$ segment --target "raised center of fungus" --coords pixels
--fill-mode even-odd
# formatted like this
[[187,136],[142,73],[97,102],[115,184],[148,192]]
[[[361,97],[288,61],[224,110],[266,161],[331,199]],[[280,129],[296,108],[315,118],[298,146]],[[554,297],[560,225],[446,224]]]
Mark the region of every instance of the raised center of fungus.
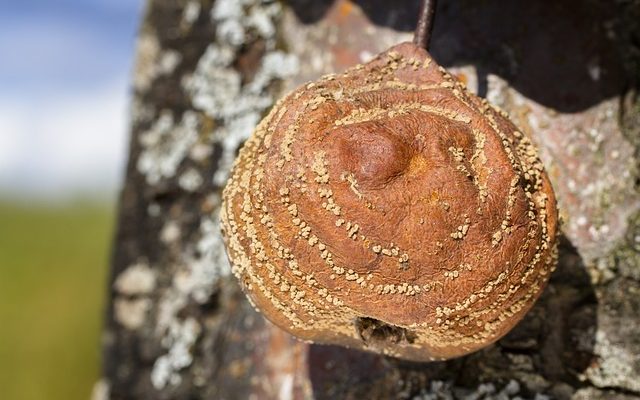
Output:
[[337,164],[341,164],[347,171],[353,171],[354,178],[359,184],[372,189],[377,189],[381,188],[392,179],[402,174],[408,168],[412,155],[411,147],[397,136],[388,127],[378,123],[363,124],[347,127],[333,133],[329,140],[334,141],[337,154]]

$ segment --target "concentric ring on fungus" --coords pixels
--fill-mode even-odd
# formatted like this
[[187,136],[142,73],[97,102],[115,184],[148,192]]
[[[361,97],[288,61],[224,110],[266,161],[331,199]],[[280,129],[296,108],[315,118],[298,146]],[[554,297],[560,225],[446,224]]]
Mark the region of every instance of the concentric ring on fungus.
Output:
[[537,299],[555,265],[556,205],[552,189],[532,142],[511,123],[505,113],[472,94],[433,61],[425,50],[403,42],[366,64],[300,87],[277,104],[242,148],[223,196],[222,227],[233,270],[253,304],[272,322],[296,336],[316,342],[338,344],[414,360],[446,359],[466,354],[496,341],[516,324]]

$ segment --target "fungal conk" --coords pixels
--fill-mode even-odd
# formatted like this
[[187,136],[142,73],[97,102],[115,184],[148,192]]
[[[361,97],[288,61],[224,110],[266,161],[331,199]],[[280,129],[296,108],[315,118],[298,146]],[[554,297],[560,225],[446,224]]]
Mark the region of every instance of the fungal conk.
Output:
[[413,360],[438,360],[464,355],[491,344],[509,331],[534,304],[555,265],[557,212],[553,190],[532,142],[508,118],[506,114],[471,93],[432,59],[426,50],[413,43],[401,43],[366,64],[355,66],[342,74],[326,76],[285,96],[263,120],[240,152],[223,195],[222,228],[232,269],[252,303],[273,323],[300,338],[319,343],[337,344]]

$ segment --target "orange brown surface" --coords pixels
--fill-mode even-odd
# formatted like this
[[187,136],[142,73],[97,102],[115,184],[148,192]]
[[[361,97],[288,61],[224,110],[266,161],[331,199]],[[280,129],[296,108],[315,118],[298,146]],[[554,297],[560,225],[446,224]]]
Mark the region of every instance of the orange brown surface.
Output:
[[431,59],[427,52],[405,42],[376,57],[372,62],[303,86],[280,101],[264,119],[242,149],[225,191],[221,217],[227,250],[234,270],[250,300],[274,323],[298,337],[316,342],[339,344],[414,360],[437,360],[463,355],[490,344],[510,330],[538,298],[555,264],[555,242],[557,215],[554,195],[534,146],[508,119],[504,113],[470,93]]

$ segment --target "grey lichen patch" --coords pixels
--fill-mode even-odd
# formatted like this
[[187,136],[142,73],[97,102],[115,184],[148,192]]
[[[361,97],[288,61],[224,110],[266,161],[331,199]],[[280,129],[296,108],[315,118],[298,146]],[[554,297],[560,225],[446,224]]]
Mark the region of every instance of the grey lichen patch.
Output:
[[146,212],[147,210],[147,215],[154,218],[159,217],[161,214],[161,208],[159,204],[155,202],[151,202],[148,206]]
[[150,32],[143,30],[139,36],[137,46],[137,54],[136,67],[134,73],[134,87],[139,90],[144,90],[148,89],[155,75],[155,67],[160,49],[160,45],[156,36]]
[[180,53],[174,50],[167,50],[162,53],[158,62],[156,69],[156,76],[161,75],[167,75],[173,73],[176,68],[180,63],[182,61],[182,57]]
[[[265,112],[275,101],[271,88],[276,82],[296,74],[298,67],[297,58],[277,49],[277,39],[275,33],[275,23],[281,12],[281,5],[271,1],[247,0],[218,0],[211,11],[211,17],[216,23],[217,29],[215,41],[209,45],[192,74],[185,77],[183,84],[186,92],[191,98],[193,106],[218,122],[212,136],[215,143],[221,144],[222,152],[214,178],[214,185],[223,186],[226,181],[238,147],[247,139]],[[240,54],[242,44],[246,44],[249,39],[256,37],[263,41],[266,51],[254,76],[250,82],[244,83],[240,72],[232,66]]]
[[[189,366],[192,361],[190,349],[200,333],[200,327],[196,320],[190,319],[182,321],[178,314],[191,300],[201,304],[206,303],[217,288],[218,280],[230,274],[230,268],[224,250],[222,240],[219,234],[219,223],[216,217],[207,217],[202,220],[200,226],[200,238],[193,246],[189,246],[181,257],[181,265],[173,277],[172,285],[162,294],[159,304],[156,325],[156,332],[161,338],[161,344],[168,351],[155,362],[151,378],[155,387],[161,389],[170,384],[175,385],[179,383],[181,379],[178,371]],[[215,204],[220,204],[217,196],[211,201]]]
[[571,400],[635,400],[638,398],[636,396],[628,395],[608,390],[600,390],[596,388],[592,387],[586,387],[577,390],[571,398]]
[[203,110],[208,115],[215,118],[221,117],[230,111],[234,106],[234,100],[239,95],[241,84],[241,75],[231,66],[237,54],[231,46],[223,47],[216,44],[211,44],[200,59],[193,74],[185,77],[183,84],[186,90],[191,96],[193,104],[196,108]]
[[146,263],[141,262],[130,266],[121,273],[116,279],[113,285],[117,295],[114,301],[114,316],[116,321],[127,329],[134,330],[141,328],[147,320],[148,313],[151,309],[151,300],[147,297],[156,289],[156,274]]
[[114,313],[116,321],[126,328],[131,330],[135,330],[141,328],[145,322],[149,311],[151,308],[151,301],[147,298],[139,298],[131,299],[119,297],[114,300]]
[[195,168],[191,168],[186,171],[179,177],[178,182],[179,186],[186,191],[191,192],[195,191],[202,185],[204,181],[198,170],[194,169]]
[[108,380],[102,378],[95,383],[92,389],[90,400],[110,400],[110,386]]
[[208,217],[203,219],[200,226],[200,240],[196,243],[195,254],[185,256],[187,268],[185,273],[176,275],[174,284],[181,292],[190,295],[197,303],[203,303],[207,301],[216,288],[216,284],[220,278],[230,275],[230,267],[224,249],[224,245],[220,233],[220,225],[216,212],[215,217]]
[[168,385],[178,385],[181,381],[181,377],[178,371],[189,366],[193,361],[192,348],[200,334],[202,329],[198,322],[193,318],[188,318],[183,321],[175,321],[170,326],[168,332],[162,343],[169,348],[169,352],[156,360],[151,375],[151,381],[154,387],[159,390],[164,388]]
[[635,280],[640,282],[640,211],[627,218],[629,228],[625,236],[609,254],[598,259],[591,264],[592,274],[597,274],[599,282],[607,282],[619,275]]
[[596,334],[596,342],[594,352],[598,357],[598,361],[590,366],[587,370],[585,374],[591,383],[597,387],[606,388],[621,388],[626,390],[640,393],[640,381],[637,376],[638,368],[640,368],[640,355],[633,353],[623,345],[612,342],[608,336],[603,330],[599,330]]
[[152,120],[155,116],[156,111],[154,107],[150,104],[141,100],[137,95],[132,98],[130,109],[131,121],[133,125],[145,123]]
[[114,284],[114,287],[119,294],[131,296],[136,295],[144,295],[152,293],[156,285],[156,276],[153,270],[145,263],[141,262],[133,265],[124,270],[117,278]]
[[[178,116],[167,111],[161,112],[155,123],[145,132],[140,135],[142,150],[137,163],[138,171],[144,174],[148,184],[156,184],[164,180],[175,179],[181,189],[187,192],[195,192],[207,189],[212,184],[220,188],[226,183],[237,149],[251,133],[265,112],[275,102],[276,84],[297,71],[297,59],[278,49],[275,26],[281,12],[281,4],[268,0],[217,0],[209,10],[202,9],[200,3],[187,3],[182,14],[181,27],[187,30],[207,13],[216,27],[215,36],[198,60],[193,71],[183,76],[180,82],[187,100],[193,108]],[[166,352],[155,361],[151,376],[152,385],[159,389],[181,382],[181,370],[190,366],[193,360],[191,349],[200,334],[201,326],[195,319],[181,317],[181,311],[190,304],[205,304],[219,288],[219,281],[231,272],[219,231],[218,211],[220,202],[218,194],[210,193],[207,202],[207,215],[200,220],[200,227],[195,239],[183,246],[179,241],[183,231],[177,222],[167,222],[160,233],[160,241],[177,252],[172,268],[172,278],[168,286],[161,292],[156,311],[155,332]],[[247,78],[236,68],[239,57],[257,40],[264,51],[252,76]],[[215,158],[218,163],[211,183],[196,166],[179,169],[185,158],[200,165],[207,163],[216,148],[223,151]],[[173,65],[171,58],[156,56],[156,64]]]
[[214,135],[214,141],[221,143],[223,150],[214,179],[215,184],[222,186],[226,181],[234,159],[236,150],[250,135],[264,113],[275,101],[273,95],[269,94],[268,88],[275,82],[292,75],[297,71],[297,59],[278,50],[265,54],[260,67],[251,83],[241,88],[238,92],[233,105],[223,110],[217,117],[224,121],[223,126]]
[[167,245],[171,245],[177,243],[181,236],[181,230],[179,224],[175,221],[171,220],[166,222],[161,231],[160,235],[160,239],[163,243]]
[[163,179],[170,178],[174,176],[179,166],[198,139],[198,131],[200,119],[197,113],[192,111],[187,111],[183,114],[180,122],[175,124],[173,114],[168,111],[163,111],[157,120],[148,131],[142,133],[139,140],[142,147],[142,151],[138,159],[137,166],[138,171],[144,175],[148,184],[153,185],[157,184]]
[[174,50],[169,50],[163,51],[156,35],[150,32],[144,31],[140,35],[138,41],[138,57],[134,74],[134,87],[136,90],[143,91],[148,89],[155,78],[172,73],[182,59],[180,53]]
[[245,115],[237,117],[221,128],[215,138],[215,142],[221,144],[222,149],[222,153],[218,161],[218,166],[213,178],[213,182],[216,186],[221,187],[226,183],[235,158],[236,151],[239,147],[250,135],[253,129],[260,120],[260,115],[257,113],[250,113]]
[[499,385],[495,383],[482,383],[474,388],[465,388],[454,386],[451,382],[436,380],[432,381],[428,387],[424,389],[417,395],[413,397],[413,400],[456,400],[460,399],[469,400],[522,400],[526,399],[537,400],[551,400],[550,396],[543,394],[537,394],[533,396],[527,396],[521,392],[521,384],[517,381],[512,379],[507,383],[503,385]]
[[185,5],[182,15],[182,22],[183,26],[191,26],[198,18],[201,12],[201,3],[196,0],[191,0]]
[[176,319],[178,312],[192,300],[201,304],[207,301],[217,288],[217,284],[220,279],[230,274],[230,267],[224,251],[222,240],[219,234],[219,223],[216,217],[202,219],[200,230],[200,239],[192,246],[188,248],[182,256],[181,266],[175,274],[171,285],[162,296],[160,300],[157,319],[157,331],[161,333],[166,331]]

